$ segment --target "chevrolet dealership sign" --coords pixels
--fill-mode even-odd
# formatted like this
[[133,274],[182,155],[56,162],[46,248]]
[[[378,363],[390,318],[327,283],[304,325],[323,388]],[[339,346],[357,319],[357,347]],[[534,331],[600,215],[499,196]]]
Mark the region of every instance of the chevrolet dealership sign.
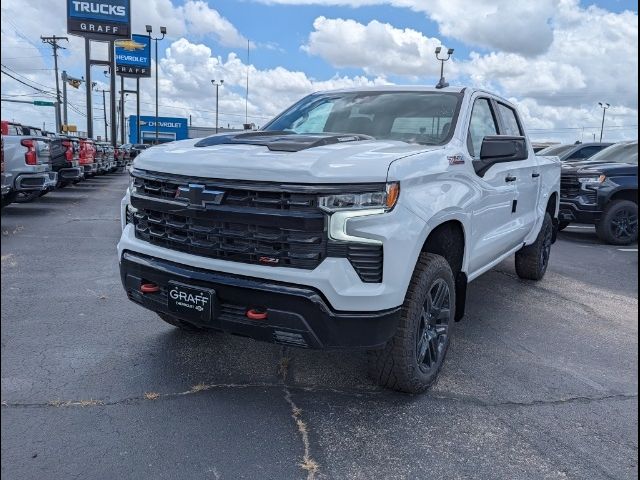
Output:
[[116,48],[115,52],[116,60],[116,73],[123,76],[142,77],[150,77],[151,69],[150,39],[148,35],[132,35],[132,39],[120,40],[116,40],[115,44]]
[[69,34],[77,35],[102,40],[110,40],[118,38],[129,38],[131,34],[131,19],[130,0],[103,0],[99,1],[67,0],[67,28]]

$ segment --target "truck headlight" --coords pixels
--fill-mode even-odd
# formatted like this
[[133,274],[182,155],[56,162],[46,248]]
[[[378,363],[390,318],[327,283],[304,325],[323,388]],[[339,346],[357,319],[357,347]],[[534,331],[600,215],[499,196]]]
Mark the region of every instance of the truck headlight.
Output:
[[348,210],[373,210],[382,209],[387,212],[394,207],[398,200],[400,188],[399,182],[388,182],[384,191],[347,194],[338,194],[319,197],[319,207],[328,212],[332,212]]
[[384,191],[352,194],[341,194],[324,196],[319,198],[320,208],[330,213],[329,222],[329,236],[332,240],[350,242],[355,242],[382,245],[380,240],[351,235],[347,233],[347,224],[349,220],[358,217],[383,214],[393,209],[398,200],[400,189],[399,182],[388,182]]
[[584,188],[588,186],[593,187],[597,186],[605,181],[606,177],[604,174],[596,174],[592,175],[586,176],[581,176],[577,179]]
[[134,176],[130,174],[129,176],[129,180],[128,189],[130,193],[133,193],[135,184],[135,178]]

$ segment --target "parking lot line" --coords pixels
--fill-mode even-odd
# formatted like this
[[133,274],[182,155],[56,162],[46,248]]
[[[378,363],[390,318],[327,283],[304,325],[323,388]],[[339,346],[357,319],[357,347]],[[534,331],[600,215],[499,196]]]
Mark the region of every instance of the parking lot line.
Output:
[[620,248],[619,251],[626,252],[638,252],[638,249],[636,248]]

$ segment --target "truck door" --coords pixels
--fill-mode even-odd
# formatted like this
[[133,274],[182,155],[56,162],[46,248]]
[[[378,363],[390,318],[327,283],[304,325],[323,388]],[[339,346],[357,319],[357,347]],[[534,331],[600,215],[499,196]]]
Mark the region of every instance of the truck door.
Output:
[[[516,195],[513,207],[512,217],[517,223],[519,234],[515,240],[514,246],[522,242],[535,226],[538,218],[537,207],[540,188],[540,173],[538,169],[538,159],[530,147],[528,159],[511,162],[513,175],[515,178]],[[504,103],[496,101],[495,104],[499,119],[501,135],[524,136],[522,125],[515,110]]]
[[[474,177],[473,182],[477,188],[477,200],[472,203],[472,229],[470,237],[469,274],[478,271],[511,249],[516,244],[519,233],[518,223],[512,214],[513,204],[516,197],[516,179],[513,162],[498,163],[492,166],[481,176],[476,174],[470,162],[468,163]],[[500,135],[497,117],[492,100],[484,97],[479,97],[474,100],[467,136],[467,146],[470,156],[475,159],[479,159],[482,142],[485,136]]]

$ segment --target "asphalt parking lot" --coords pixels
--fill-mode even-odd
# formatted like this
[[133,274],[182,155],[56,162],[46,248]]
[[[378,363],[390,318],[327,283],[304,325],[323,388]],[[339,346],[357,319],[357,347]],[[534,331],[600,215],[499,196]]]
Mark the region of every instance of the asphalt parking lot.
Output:
[[638,320],[637,245],[621,248],[599,244],[592,227],[568,227],[553,248],[550,271],[540,284],[518,280],[511,259],[470,284],[466,319],[456,325],[448,357],[438,382],[426,395],[412,396],[381,390],[367,379],[365,353],[297,350],[219,334],[185,334],[165,324],[152,313],[128,301],[120,284],[115,246],[119,236],[119,202],[127,183],[126,174],[99,177],[48,195],[33,204],[11,205],[2,211],[2,476],[7,479],[90,478],[333,479],[494,478],[637,478],[638,452]]

